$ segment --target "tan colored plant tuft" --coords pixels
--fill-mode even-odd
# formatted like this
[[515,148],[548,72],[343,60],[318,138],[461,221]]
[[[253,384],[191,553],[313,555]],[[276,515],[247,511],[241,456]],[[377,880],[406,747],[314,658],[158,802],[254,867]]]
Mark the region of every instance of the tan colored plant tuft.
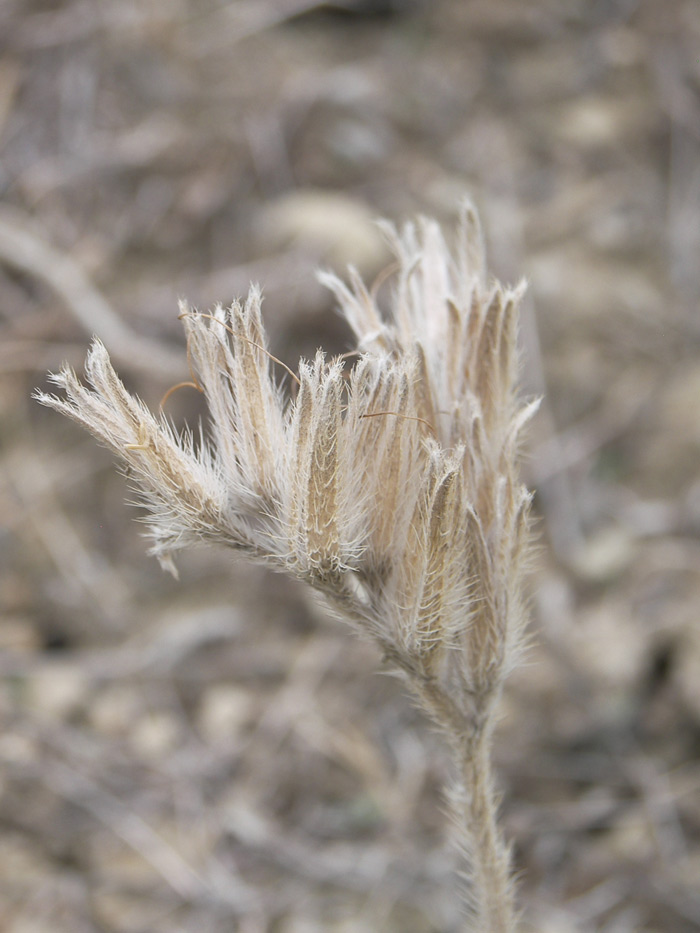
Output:
[[470,929],[499,933],[516,929],[507,850],[497,830],[489,754],[495,707],[506,675],[519,657],[525,624],[522,584],[528,539],[530,496],[517,477],[518,440],[537,404],[522,405],[517,396],[517,313],[522,290],[486,284],[480,233],[473,209],[464,209],[456,258],[451,258],[437,223],[424,219],[399,231],[383,225],[397,258],[391,314],[387,320],[357,275],[351,272],[349,287],[328,273],[321,278],[333,292],[358,341],[358,357],[347,378],[343,359],[327,360],[320,350],[313,361],[299,363],[295,398],[285,398],[276,381],[260,315],[261,295],[253,286],[245,303],[204,314],[182,307],[194,383],[205,393],[211,417],[210,442],[195,446],[188,435],[177,436],[164,417],[155,417],[124,389],[102,344],[95,339],[86,361],[87,388],[68,367],[52,378],[66,397],[38,394],[38,399],[80,423],[126,462],[148,510],[154,553],[170,568],[174,552],[199,541],[220,542],[308,582],[328,598],[341,615],[378,640],[389,663],[402,672],[421,706],[448,737],[460,774],[453,807],[470,879],[467,895]]

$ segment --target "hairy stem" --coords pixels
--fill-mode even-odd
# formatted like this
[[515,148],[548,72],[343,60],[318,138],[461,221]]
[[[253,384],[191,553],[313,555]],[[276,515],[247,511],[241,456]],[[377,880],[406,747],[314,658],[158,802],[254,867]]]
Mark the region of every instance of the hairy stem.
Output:
[[463,783],[457,802],[459,830],[464,832],[464,843],[470,863],[469,870],[472,884],[471,893],[475,930],[479,933],[515,933],[516,923],[512,885],[510,881],[510,864],[509,851],[497,827],[496,820],[497,801],[491,769],[490,754],[491,737],[490,730],[484,729],[463,742],[459,753],[460,779]]

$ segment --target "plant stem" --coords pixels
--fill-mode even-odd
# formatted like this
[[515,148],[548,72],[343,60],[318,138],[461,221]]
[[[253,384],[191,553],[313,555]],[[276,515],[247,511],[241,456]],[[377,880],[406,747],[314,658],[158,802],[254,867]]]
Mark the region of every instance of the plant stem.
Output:
[[474,913],[474,930],[480,933],[515,933],[516,921],[513,898],[513,887],[510,881],[510,866],[509,851],[496,825],[496,797],[490,761],[491,731],[485,728],[462,743],[460,770],[463,788],[459,804],[461,811],[458,815],[465,834],[466,847],[471,864],[469,869],[472,885],[471,901]]

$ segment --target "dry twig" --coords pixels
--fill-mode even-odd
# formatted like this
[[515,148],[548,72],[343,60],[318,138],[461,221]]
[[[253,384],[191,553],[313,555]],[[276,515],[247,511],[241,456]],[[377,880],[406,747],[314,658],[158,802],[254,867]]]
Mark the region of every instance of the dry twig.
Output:
[[69,311],[90,335],[97,334],[111,346],[115,355],[123,364],[168,375],[181,372],[182,366],[179,354],[169,351],[160,344],[135,333],[122,321],[78,264],[68,255],[57,250],[31,228],[27,218],[7,207],[0,207],[0,262],[44,281],[60,296]]

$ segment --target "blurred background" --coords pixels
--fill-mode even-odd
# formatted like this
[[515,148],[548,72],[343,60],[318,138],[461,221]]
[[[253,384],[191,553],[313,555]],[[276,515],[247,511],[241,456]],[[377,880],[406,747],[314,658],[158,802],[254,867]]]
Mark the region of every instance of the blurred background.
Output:
[[[2,0],[0,24],[0,927],[13,933],[155,933],[177,931],[263,933],[455,933],[462,928],[442,792],[450,771],[444,749],[370,646],[330,619],[304,589],[212,549],[182,554],[177,583],[147,556],[126,483],[109,456],[78,429],[29,399],[64,359],[80,370],[91,333],[102,336],[128,386],[155,407],[169,386],[188,377],[176,300],[182,296],[201,309],[246,293],[250,280],[261,282],[273,352],[292,366],[319,345],[343,353],[351,339],[313,275],[319,264],[341,272],[352,262],[371,281],[389,260],[372,217],[401,222],[422,211],[451,226],[466,193],[480,208],[494,275],[531,282],[523,318],[523,391],[546,396],[532,433],[524,474],[537,493],[539,543],[532,584],[533,648],[509,683],[495,749],[505,831],[512,841],[526,919],[538,933],[692,931],[700,929],[700,315],[700,4],[695,0],[349,0],[344,5],[297,0]],[[167,403],[178,424],[205,415],[198,395],[185,387]]]

